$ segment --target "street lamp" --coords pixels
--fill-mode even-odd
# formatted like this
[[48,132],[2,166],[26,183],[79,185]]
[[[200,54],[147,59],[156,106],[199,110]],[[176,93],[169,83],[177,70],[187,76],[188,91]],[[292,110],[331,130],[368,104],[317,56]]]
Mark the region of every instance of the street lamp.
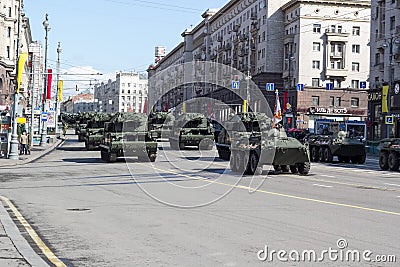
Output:
[[[290,53],[287,58],[284,59],[284,60],[286,64],[285,64],[288,68],[288,73],[286,87],[285,85],[286,93],[286,97],[283,98],[286,98],[286,102],[284,102],[284,106],[283,108],[286,112],[287,114],[287,100],[289,96],[289,93],[292,87],[292,63],[295,59],[295,57]],[[288,128],[292,127],[290,126],[292,125],[288,125],[288,118],[285,113],[286,123]],[[292,119],[294,122],[294,117]]]
[[[392,64],[393,58],[393,47],[394,45],[399,46],[400,44],[400,37],[396,36],[391,36],[391,38],[384,42],[382,46],[386,48],[388,47],[389,49],[389,88],[387,97],[388,105],[388,110],[387,115],[390,116],[391,112],[391,91],[393,87],[393,75],[394,75],[392,67],[393,63]],[[386,138],[390,138],[390,124],[386,124]]]
[[[45,21],[44,19],[43,24],[45,31],[45,51],[44,68],[44,72],[46,73],[44,76],[44,88],[43,93],[44,91],[43,97],[42,104],[42,113],[46,112],[47,84],[48,80],[47,79],[47,58],[48,38],[48,33],[50,30],[48,19],[48,15],[46,12],[45,17]],[[40,146],[44,147],[45,145],[46,147],[47,139],[47,125],[46,121],[42,121],[42,126],[41,135]]]
[[61,47],[60,42],[58,42],[57,53],[58,54],[57,61],[57,90],[56,94],[55,111],[55,133],[57,137],[58,129],[58,124],[59,106],[59,94],[60,94],[59,90],[61,89],[59,84],[60,80],[60,74],[59,76],[60,70],[60,54],[62,50]]
[[[18,134],[17,130],[18,126],[17,120],[18,116],[18,104],[19,100],[18,87],[18,81],[16,81],[15,83],[14,104],[13,102],[12,124],[12,132],[10,144],[10,148],[9,159],[14,160],[18,160],[19,158],[18,143],[19,145],[18,138]],[[20,41],[21,13],[22,1],[19,1],[18,12],[18,30],[16,46],[16,76],[17,78],[19,63],[18,65],[19,55]]]

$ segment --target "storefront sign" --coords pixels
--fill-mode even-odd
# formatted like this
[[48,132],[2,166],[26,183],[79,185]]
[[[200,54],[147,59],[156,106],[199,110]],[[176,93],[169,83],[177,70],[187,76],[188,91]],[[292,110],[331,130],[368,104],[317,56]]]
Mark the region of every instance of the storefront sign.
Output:
[[333,108],[315,107],[310,107],[309,109],[309,113],[312,114],[347,114],[347,115],[349,114],[347,109],[345,108]]
[[382,99],[382,95],[381,92],[372,92],[368,94],[368,101],[379,101]]

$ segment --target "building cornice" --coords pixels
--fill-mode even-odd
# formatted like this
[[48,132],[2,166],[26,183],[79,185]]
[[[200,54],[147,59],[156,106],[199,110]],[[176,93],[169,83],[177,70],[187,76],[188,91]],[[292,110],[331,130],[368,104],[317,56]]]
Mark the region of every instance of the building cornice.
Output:
[[343,6],[348,6],[367,7],[371,7],[371,1],[367,0],[293,0],[289,2],[283,5],[282,5],[281,9],[284,11],[293,7],[300,4],[319,5],[334,6],[332,5]]

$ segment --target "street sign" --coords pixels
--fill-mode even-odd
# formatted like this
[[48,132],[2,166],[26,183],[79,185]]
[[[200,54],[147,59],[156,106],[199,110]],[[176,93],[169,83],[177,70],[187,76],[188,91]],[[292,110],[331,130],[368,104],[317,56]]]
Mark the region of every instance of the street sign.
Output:
[[326,86],[326,90],[333,90],[334,88],[334,87],[333,83],[327,83]]
[[41,121],[43,122],[47,122],[47,118],[48,116],[47,112],[42,112],[41,117]]
[[304,91],[304,84],[297,84],[296,89],[297,87],[297,91]]
[[232,89],[239,89],[240,86],[240,82],[238,81],[232,81]]
[[394,116],[392,115],[390,116],[385,116],[385,124],[389,125],[393,125],[394,123]]
[[275,91],[274,87],[274,83],[267,83],[266,86],[266,90],[269,91]]
[[366,82],[367,81],[361,81],[360,84],[360,88],[365,89],[367,85]]

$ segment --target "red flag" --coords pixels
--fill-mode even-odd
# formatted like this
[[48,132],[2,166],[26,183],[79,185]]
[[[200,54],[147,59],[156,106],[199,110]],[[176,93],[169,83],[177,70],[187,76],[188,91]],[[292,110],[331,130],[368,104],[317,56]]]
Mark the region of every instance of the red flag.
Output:
[[46,99],[49,100],[51,99],[51,93],[52,77],[52,69],[48,69],[47,84],[47,92]]
[[169,110],[169,106],[168,102],[166,102],[165,109],[166,112],[170,111]]
[[283,101],[283,111],[286,112],[287,110],[288,96],[288,92],[284,92],[283,95],[284,96]]
[[147,107],[148,103],[147,102],[147,98],[145,98],[145,103],[144,101],[143,109],[142,113],[147,114]]

